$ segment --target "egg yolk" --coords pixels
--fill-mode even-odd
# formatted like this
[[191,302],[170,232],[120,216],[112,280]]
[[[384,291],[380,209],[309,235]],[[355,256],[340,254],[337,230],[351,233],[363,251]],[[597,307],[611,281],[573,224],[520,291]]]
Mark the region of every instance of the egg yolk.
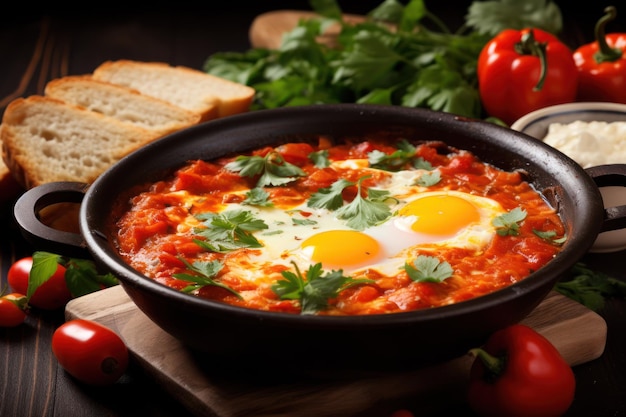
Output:
[[303,251],[309,255],[311,260],[317,263],[321,263],[326,267],[347,267],[357,265],[371,261],[377,257],[381,249],[379,243],[372,237],[358,231],[346,230],[331,230],[316,234],[306,239],[301,245]]
[[411,228],[416,232],[434,235],[451,235],[456,233],[463,228],[480,219],[478,211],[472,203],[460,197],[449,195],[435,195],[420,198],[409,203],[399,211],[399,214],[405,216],[416,216],[417,220],[412,224]]

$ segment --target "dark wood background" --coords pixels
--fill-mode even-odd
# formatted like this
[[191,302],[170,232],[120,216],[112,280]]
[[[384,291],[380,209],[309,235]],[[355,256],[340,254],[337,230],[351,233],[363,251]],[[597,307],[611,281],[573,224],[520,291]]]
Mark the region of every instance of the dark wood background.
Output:
[[[0,113],[13,98],[42,93],[46,81],[62,76],[89,73],[105,60],[126,59],[166,62],[200,69],[208,56],[214,52],[241,51],[249,48],[248,29],[254,17],[263,12],[279,9],[310,10],[307,1],[282,1],[234,2],[217,6],[213,3],[167,2],[167,6],[109,2],[98,9],[64,8],[57,5],[36,6],[29,2],[17,5],[17,11],[0,13]],[[63,312],[33,312],[22,327],[0,330],[0,416],[13,417],[41,416],[51,417],[106,416],[168,416],[186,417],[190,414],[134,363],[119,383],[107,388],[94,388],[77,383],[59,368],[50,350],[50,341],[53,331],[63,320]],[[576,398],[567,416],[626,416],[626,301],[612,298],[600,312],[608,325],[608,339],[605,353],[598,360],[575,367],[577,386]],[[608,2],[601,1],[577,5],[568,1],[560,1],[565,27],[563,38],[572,48],[593,39],[593,26]],[[0,209],[0,286],[5,286],[7,269],[15,259],[31,254],[34,249],[22,240],[12,220],[12,204],[4,204]],[[581,259],[591,267],[626,281],[625,251],[612,254],[590,254]],[[459,26],[470,2],[466,1],[426,2],[429,8],[453,27]],[[365,13],[380,2],[374,1],[340,1],[343,11],[350,13]],[[620,16],[611,31],[626,31],[625,18]],[[442,414],[472,415],[467,409],[451,410],[443,408]],[[384,416],[390,411],[381,405],[381,410],[372,410],[372,415]]]

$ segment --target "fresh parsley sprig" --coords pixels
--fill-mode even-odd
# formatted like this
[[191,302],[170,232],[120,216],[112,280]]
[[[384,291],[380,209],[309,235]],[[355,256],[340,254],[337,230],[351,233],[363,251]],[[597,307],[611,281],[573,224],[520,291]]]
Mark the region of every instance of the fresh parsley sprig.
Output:
[[182,292],[189,293],[207,286],[219,287],[224,289],[241,299],[242,299],[241,295],[236,291],[224,284],[214,280],[215,277],[223,267],[223,263],[217,260],[211,261],[196,261],[192,264],[183,258],[179,258],[186,266],[191,273],[181,273],[173,274],[173,277],[185,281],[192,283],[181,290]]
[[527,217],[527,212],[519,207],[517,207],[512,210],[497,217],[492,220],[492,225],[496,227],[496,233],[501,236],[515,236],[519,235],[520,223]]
[[555,230],[543,231],[533,229],[533,233],[544,240],[545,240],[555,245],[560,246],[567,240],[567,236],[557,237],[557,234]]
[[259,248],[263,246],[252,233],[254,232],[267,229],[268,225],[261,219],[256,219],[250,211],[241,209],[226,210],[220,213],[202,213],[195,216],[200,220],[203,220],[204,228],[198,227],[193,230],[199,236],[205,237],[206,241],[200,240],[194,241],[199,245],[214,252],[227,252],[241,248]]
[[246,205],[256,206],[263,207],[273,207],[274,205],[270,199],[269,194],[264,188],[256,187],[251,189],[245,194],[246,198],[242,202],[241,204]]
[[561,280],[555,284],[554,290],[582,304],[593,311],[598,311],[604,306],[606,298],[615,297],[626,298],[626,283],[601,272],[591,270],[583,262],[578,262],[572,267],[570,276]]
[[355,183],[344,179],[340,179],[332,183],[330,187],[321,188],[315,193],[310,196],[307,202],[307,206],[313,208],[324,208],[333,211],[343,206],[344,202],[342,194],[343,190],[349,186],[355,185]]
[[374,281],[367,279],[355,279],[344,276],[342,270],[334,270],[328,273],[324,274],[321,263],[311,265],[303,276],[297,264],[293,263],[296,272],[288,271],[283,271],[282,275],[284,279],[278,280],[271,288],[281,299],[296,300],[300,302],[302,315],[311,315],[324,310],[328,309],[330,300],[337,297],[341,291],[353,286],[368,283],[373,283]]
[[235,158],[235,160],[225,165],[225,169],[234,172],[238,172],[241,176],[248,177],[260,176],[255,187],[276,186],[283,185],[293,181],[298,177],[307,175],[301,168],[288,162],[277,152],[273,151],[264,156],[255,155],[251,156],[241,155]]
[[[338,218],[343,220],[347,220],[347,226],[356,230],[361,230],[379,223],[391,217],[392,213],[387,201],[392,198],[388,190],[381,190],[372,188],[368,188],[367,193],[367,197],[362,197],[362,182],[370,176],[366,176],[359,179],[356,183],[348,180],[342,179],[337,180],[329,187],[321,189],[316,193],[312,194],[307,203],[308,207],[319,208],[323,208],[335,211]],[[342,194],[343,189],[357,184],[357,190],[356,197],[349,203],[344,205]]]
[[396,144],[397,150],[390,154],[377,150],[372,151],[368,155],[368,161],[371,167],[389,171],[398,171],[405,168],[408,166],[412,166],[414,158],[416,158],[416,148],[404,138]]
[[410,278],[416,282],[425,282],[440,283],[453,275],[453,269],[447,261],[442,262],[435,257],[420,255],[413,261],[413,265],[406,263],[404,268]]

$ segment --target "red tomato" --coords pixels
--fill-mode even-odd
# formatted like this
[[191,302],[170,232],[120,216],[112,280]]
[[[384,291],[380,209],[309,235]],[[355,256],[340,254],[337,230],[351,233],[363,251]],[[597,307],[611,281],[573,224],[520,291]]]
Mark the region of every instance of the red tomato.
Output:
[[[65,279],[65,267],[59,265],[55,273],[35,291],[28,301],[29,305],[46,310],[55,310],[63,307],[72,299],[72,295],[67,286]],[[33,262],[33,257],[26,257],[17,261],[9,268],[7,280],[10,286],[14,291],[23,294],[27,294],[29,277]]]
[[282,155],[286,162],[299,166],[301,166],[305,164],[309,161],[308,156],[313,152],[313,148],[310,144],[304,143],[287,143],[276,148],[277,151]]
[[128,367],[129,357],[127,348],[123,340],[112,330],[96,322],[82,319],[75,319],[62,324],[54,333],[52,339],[52,350],[60,365],[71,375],[78,380],[87,384],[100,386],[113,384],[122,376]]
[[489,115],[500,119],[509,125],[522,116],[532,111],[552,105],[575,101],[578,85],[578,72],[571,50],[555,36],[547,32],[537,29],[525,28],[521,30],[505,29],[487,43],[479,55],[477,69],[480,97],[486,111]]
[[0,299],[0,327],[14,327],[23,323],[26,317],[26,297],[22,294],[16,293],[12,293],[2,296]]
[[575,376],[570,366],[551,342],[539,333],[526,325],[516,324],[500,330],[491,335],[484,347],[471,350],[477,355],[470,371],[470,381],[468,391],[468,403],[480,416],[552,417],[563,416],[574,399],[576,383]]

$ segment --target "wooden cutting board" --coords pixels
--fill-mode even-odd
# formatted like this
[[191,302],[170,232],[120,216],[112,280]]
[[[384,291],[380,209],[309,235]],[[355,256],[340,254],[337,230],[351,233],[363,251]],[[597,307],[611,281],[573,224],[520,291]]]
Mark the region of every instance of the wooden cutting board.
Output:
[[[125,341],[134,359],[168,391],[195,415],[223,417],[275,417],[386,416],[392,410],[408,406],[419,407],[420,417],[462,404],[466,380],[473,358],[465,356],[434,366],[414,371],[384,374],[359,379],[327,380],[299,380],[285,376],[285,382],[275,382],[238,375],[229,378],[212,374],[210,369],[199,366],[192,352],[171,336],[159,328],[139,310],[126,294],[120,285],[72,300],[66,307],[66,319],[79,318],[94,320],[114,329]],[[607,327],[602,317],[558,293],[553,292],[522,322],[537,330],[552,342],[571,365],[576,365],[601,357],[605,347]]]

